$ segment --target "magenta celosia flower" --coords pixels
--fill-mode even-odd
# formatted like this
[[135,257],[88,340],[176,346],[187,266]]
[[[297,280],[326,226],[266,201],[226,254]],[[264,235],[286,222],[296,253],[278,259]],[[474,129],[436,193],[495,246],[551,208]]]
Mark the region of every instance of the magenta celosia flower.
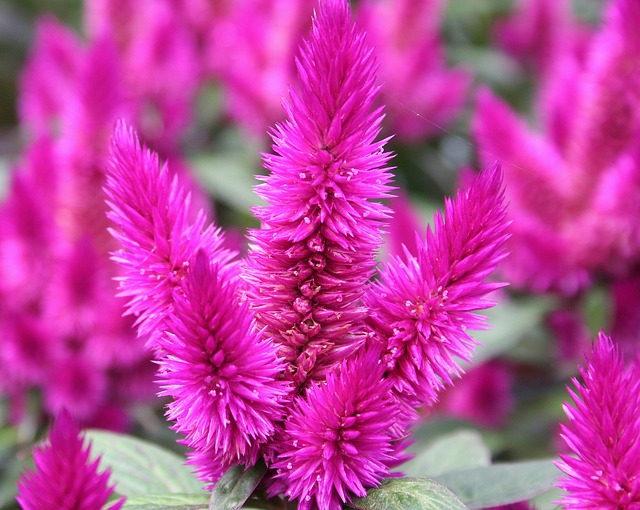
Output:
[[407,252],[404,258],[394,257],[381,268],[380,279],[373,284],[365,296],[364,303],[369,309],[369,326],[384,350],[383,359],[389,375],[394,381],[394,389],[402,399],[406,399],[413,404],[432,403],[441,388],[452,383],[452,377],[461,374],[456,358],[468,360],[476,344],[467,329],[484,329],[485,318],[472,312],[490,307],[493,303],[486,295],[505,284],[484,281],[506,254],[502,247],[507,238],[506,229],[507,225],[500,169],[496,165],[482,172],[468,189],[460,191],[454,201],[446,200],[444,215],[436,214],[433,229],[429,228],[426,237],[418,240],[418,253],[414,256]]
[[72,92],[83,56],[82,47],[77,37],[68,29],[49,16],[38,21],[37,31],[32,55],[21,77],[18,107],[20,121],[38,136],[53,134]]
[[35,471],[26,471],[18,482],[18,502],[24,510],[101,510],[105,507],[109,510],[117,510],[125,503],[125,497],[106,507],[115,487],[109,484],[110,470],[99,471],[100,458],[92,458],[90,447],[79,434],[79,430],[67,412],[62,412],[58,417],[50,432],[48,442],[34,451]]
[[304,398],[299,398],[285,425],[286,440],[278,444],[278,459],[272,466],[276,471],[275,479],[284,482],[286,488],[284,495],[291,499],[299,499],[298,508],[302,510],[317,508],[324,510],[338,510],[354,496],[366,496],[366,488],[378,486],[384,477],[389,476],[389,470],[405,458],[399,445],[404,446],[396,424],[399,415],[405,413],[390,391],[390,380],[384,378],[384,366],[379,362],[380,350],[372,349],[358,355],[327,374],[326,383],[311,383]]
[[194,215],[191,210],[190,196],[175,178],[171,179],[167,165],[160,166],[157,155],[141,146],[132,130],[120,121],[114,133],[105,190],[111,211],[107,214],[116,227],[110,231],[124,247],[112,256],[124,268],[125,274],[119,277],[121,295],[129,298],[128,311],[138,317],[140,335],[150,338],[172,306],[175,292],[189,271],[189,266],[199,249],[221,262],[220,270],[228,274],[236,271],[235,265],[229,263],[234,254],[222,248],[223,241],[219,230],[211,226],[205,228],[206,216],[203,210]]
[[565,404],[564,409],[569,420],[568,425],[562,425],[562,437],[574,455],[561,454],[557,465],[566,476],[557,481],[557,486],[566,491],[561,502],[567,510],[623,510],[640,508],[640,396],[640,379],[638,375],[639,364],[625,368],[622,357],[609,337],[601,333],[585,366],[580,368],[582,383],[573,378],[574,390],[568,389],[574,405]]
[[286,94],[287,87],[296,82],[294,57],[304,34],[308,29],[314,3],[307,0],[237,0],[231,2],[225,16],[219,19],[208,35],[208,53],[206,61],[211,63],[212,72],[222,82],[226,109],[230,117],[252,134],[263,137],[268,127],[283,118],[280,98]]
[[162,396],[170,396],[174,399],[168,405],[167,417],[176,422],[174,430],[185,435],[184,443],[195,451],[190,458],[200,478],[208,482],[215,482],[230,465],[243,464],[249,467],[256,462],[262,446],[275,431],[275,422],[281,420],[283,413],[282,404],[289,390],[286,384],[277,380],[283,368],[276,357],[276,348],[271,341],[263,340],[261,331],[257,329],[246,301],[239,303],[239,278],[227,279],[217,263],[211,264],[208,255],[200,250],[182,284],[183,294],[176,295],[172,311],[165,325],[167,340],[163,343],[166,356],[160,362],[159,372]]
[[514,398],[513,391],[514,375],[511,366],[502,360],[494,360],[472,368],[450,389],[442,395],[436,410],[446,415],[468,420],[480,426],[490,428],[496,428],[504,426],[514,406]]
[[380,62],[380,74],[391,130],[402,140],[413,141],[437,133],[454,119],[464,104],[466,93],[471,81],[471,74],[461,69],[447,69],[443,48],[439,32],[444,4],[444,0],[365,0],[358,3],[358,16],[367,34],[368,39],[375,48]]
[[284,105],[288,120],[274,128],[273,137],[275,154],[264,155],[264,165],[271,172],[256,191],[270,205],[254,209],[254,213],[263,223],[263,228],[252,230],[248,280],[252,286],[251,297],[258,323],[266,328],[267,336],[280,345],[280,354],[289,364],[286,376],[302,386],[309,377],[322,378],[327,370],[353,352],[362,342],[362,324],[364,309],[358,303],[376,264],[375,256],[380,243],[380,230],[389,210],[375,200],[388,196],[391,175],[385,166],[391,155],[383,151],[384,141],[374,141],[380,131],[381,109],[371,110],[376,91],[372,50],[365,42],[363,33],[354,27],[347,3],[340,0],[329,0],[323,3],[315,18],[309,40],[303,44],[298,59],[299,91],[292,91]]
[[195,97],[201,74],[201,60],[198,50],[195,34],[188,26],[182,10],[177,2],[158,0],[140,0],[134,4],[117,0],[94,0],[85,4],[87,33],[92,40],[110,33],[116,42],[122,70],[122,80],[130,97],[138,127],[146,142],[165,155],[177,153],[180,137],[192,119]]
[[557,62],[558,58],[567,53],[580,56],[585,52],[588,35],[587,27],[580,24],[573,16],[571,3],[566,0],[522,0],[517,3],[517,10],[509,17],[498,24],[495,31],[497,42],[503,49],[532,67],[536,73],[546,75]]
[[506,267],[512,282],[538,291],[555,290],[570,296],[584,288],[596,275],[619,276],[637,264],[640,247],[638,223],[640,188],[639,156],[636,142],[640,129],[640,37],[635,29],[640,21],[640,4],[632,0],[615,0],[609,5],[605,27],[592,38],[588,55],[584,62],[574,59],[555,66],[545,82],[543,107],[548,136],[540,136],[530,132],[508,107],[485,90],[480,94],[474,129],[482,157],[488,159],[501,158],[504,164],[505,182],[513,221],[511,247],[514,253]]

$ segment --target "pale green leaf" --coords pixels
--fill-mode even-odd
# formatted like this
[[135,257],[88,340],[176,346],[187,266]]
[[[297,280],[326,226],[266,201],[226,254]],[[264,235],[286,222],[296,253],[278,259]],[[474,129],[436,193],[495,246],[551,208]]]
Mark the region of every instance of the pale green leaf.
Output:
[[459,430],[439,438],[412,459],[400,467],[400,470],[408,476],[425,477],[431,477],[449,472],[485,466],[489,465],[491,461],[491,454],[479,433],[471,430]]
[[379,488],[369,490],[367,496],[363,498],[357,498],[348,506],[360,510],[462,510],[466,509],[465,505],[447,488],[429,479],[405,477],[386,480]]
[[246,470],[241,466],[234,466],[229,469],[216,484],[212,492],[209,507],[210,510],[236,510],[240,508],[251,495],[265,474],[267,469],[263,461],[259,461],[256,465]]
[[435,481],[447,487],[461,499],[470,510],[502,505],[527,500],[551,490],[554,482],[559,473],[552,460],[540,460],[523,462],[499,464],[467,470],[452,472],[433,477]]
[[123,508],[129,510],[208,510],[208,494],[203,492],[200,494],[165,494],[138,496],[127,500]]
[[184,464],[184,458],[176,454],[151,443],[130,436],[95,430],[86,432],[86,437],[92,441],[92,455],[102,457],[101,466],[111,468],[111,481],[116,483],[116,493],[130,497],[142,496],[149,494],[182,493],[191,494],[204,493],[202,485]]

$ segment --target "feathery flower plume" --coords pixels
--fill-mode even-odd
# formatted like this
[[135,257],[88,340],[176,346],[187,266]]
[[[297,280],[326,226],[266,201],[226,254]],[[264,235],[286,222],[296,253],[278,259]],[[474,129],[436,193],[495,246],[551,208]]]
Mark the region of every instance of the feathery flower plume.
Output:
[[390,391],[390,380],[384,378],[384,366],[379,362],[381,352],[375,348],[362,351],[327,374],[326,384],[312,383],[305,397],[298,398],[295,407],[285,424],[287,439],[279,445],[278,460],[271,467],[277,471],[275,478],[283,481],[286,486],[285,495],[291,499],[299,499],[299,510],[318,508],[324,510],[338,510],[351,500],[352,495],[365,496],[367,487],[376,487],[389,473],[389,469],[401,462],[398,445],[404,446],[396,425],[398,415],[405,412]]
[[[63,411],[57,418],[50,432],[49,442],[34,451],[35,471],[27,471],[18,482],[18,490],[17,501],[24,510],[102,510],[115,490],[109,484],[110,470],[98,471],[100,458],[91,459],[91,448],[81,437],[77,426],[67,412]],[[107,507],[108,510],[118,510],[126,502],[124,497]]]
[[433,403],[439,390],[452,383],[452,377],[461,374],[456,358],[468,360],[477,342],[467,333],[467,329],[484,329],[485,317],[472,313],[494,305],[485,295],[505,285],[503,283],[485,282],[486,278],[506,255],[503,245],[508,237],[506,230],[507,224],[500,168],[496,165],[482,172],[468,189],[459,192],[455,200],[446,200],[444,216],[436,213],[433,230],[429,228],[425,239],[418,239],[418,252],[416,256],[406,253],[406,260],[394,256],[380,271],[380,279],[373,284],[365,296],[364,303],[370,309],[369,324],[375,337],[380,340],[384,351],[383,359],[397,395],[414,405]]
[[623,358],[610,338],[601,332],[585,367],[579,367],[583,382],[573,379],[575,390],[568,389],[574,406],[565,403],[564,408],[570,423],[562,426],[562,437],[574,455],[562,455],[556,466],[566,474],[556,485],[567,492],[561,502],[567,510],[622,510],[640,508],[640,404],[640,383],[638,362],[625,369]]
[[452,121],[462,108],[472,77],[468,70],[447,68],[444,55],[443,44],[439,32],[442,22],[445,0],[361,0],[358,4],[358,18],[376,51],[380,64],[380,76],[384,94],[394,99],[386,105],[390,131],[403,141],[413,142],[434,134]]
[[113,259],[124,268],[125,274],[119,277],[120,285],[120,295],[129,297],[128,312],[138,316],[139,334],[152,340],[158,325],[171,309],[175,294],[189,271],[189,265],[199,249],[220,262],[220,271],[230,274],[237,271],[235,265],[230,262],[234,254],[224,249],[220,231],[211,225],[205,228],[206,214],[200,210],[192,221],[190,196],[175,178],[171,179],[167,165],[160,166],[157,155],[141,146],[133,130],[120,121],[114,132],[105,189],[109,211],[108,216],[115,225],[110,231],[123,247],[113,254]]
[[283,102],[288,120],[277,125],[272,134],[274,154],[264,155],[264,165],[271,172],[256,191],[270,205],[253,209],[264,226],[251,232],[252,247],[249,254],[248,281],[252,287],[251,298],[258,323],[280,347],[279,353],[289,364],[286,376],[300,386],[310,378],[322,379],[327,370],[355,351],[363,342],[362,327],[363,308],[359,304],[367,282],[373,273],[376,253],[381,241],[381,230],[388,215],[388,209],[374,200],[389,196],[391,175],[386,165],[391,155],[383,150],[386,140],[376,141],[382,118],[381,108],[371,109],[378,89],[375,83],[375,61],[362,33],[352,24],[349,4],[341,0],[325,0],[317,12],[309,38],[302,46],[298,59],[299,91],[291,90],[288,101]]
[[288,392],[287,383],[276,381],[283,369],[276,357],[276,347],[272,342],[262,339],[262,333],[256,327],[246,301],[238,303],[240,279],[226,279],[218,264],[210,264],[208,256],[200,249],[182,285],[183,293],[176,295],[173,309],[166,323],[167,341],[163,342],[166,355],[160,362],[159,378],[162,389],[160,396],[170,396],[174,399],[168,406],[167,417],[176,422],[174,430],[185,435],[184,443],[196,451],[189,455],[199,477],[208,482],[215,482],[231,465],[242,464],[249,466],[255,464],[262,446],[275,430],[275,422],[281,420],[283,413],[282,404]]
[[112,231],[124,248],[113,257],[125,268],[125,275],[120,278],[122,294],[131,297],[129,311],[139,313],[138,328],[144,334],[151,334],[160,367],[161,395],[173,397],[166,415],[175,422],[174,429],[185,435],[184,443],[194,450],[189,456],[202,480],[213,484],[230,465],[242,464],[250,466],[257,460],[262,444],[275,432],[275,422],[282,419],[281,403],[289,392],[286,382],[277,381],[283,369],[276,355],[276,346],[269,340],[263,340],[246,302],[239,303],[242,282],[232,253],[223,248],[222,235],[211,225],[205,228],[204,212],[197,213],[193,224],[189,224],[190,198],[174,179],[170,184],[166,165],[161,168],[156,155],[140,146],[133,132],[120,122],[115,131],[107,183],[111,218],[118,227]]

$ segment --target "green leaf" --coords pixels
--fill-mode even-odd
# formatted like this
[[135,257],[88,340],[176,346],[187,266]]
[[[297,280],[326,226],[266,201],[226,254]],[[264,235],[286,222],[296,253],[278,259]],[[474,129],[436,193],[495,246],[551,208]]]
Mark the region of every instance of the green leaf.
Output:
[[231,467],[222,477],[217,483],[211,495],[209,506],[209,510],[236,510],[242,507],[244,503],[251,495],[265,474],[267,469],[263,461],[260,460],[256,465],[247,470],[241,466]]
[[224,154],[204,155],[193,158],[190,162],[199,181],[214,198],[224,203],[233,209],[247,213],[250,207],[257,205],[264,205],[264,203],[253,191],[255,185],[260,183],[255,177],[255,172],[259,165],[255,158],[249,158],[245,152],[229,152]]
[[554,302],[550,299],[534,298],[536,299],[522,299],[500,302],[493,308],[483,311],[482,314],[487,316],[492,327],[487,330],[469,332],[480,344],[476,349],[472,361],[472,365],[478,365],[508,351],[514,347],[534,329],[542,323],[548,311],[554,308]]
[[552,460],[542,460],[513,463],[497,464],[485,467],[447,473],[439,476],[433,477],[435,481],[447,487],[461,499],[471,510],[508,504],[526,500],[551,490],[554,482],[559,473]]
[[369,490],[366,498],[357,498],[348,506],[360,510],[466,510],[465,505],[448,489],[432,480],[419,478],[396,478],[385,481],[379,488]]
[[110,468],[112,473],[111,479],[116,485],[116,492],[127,497],[134,497],[152,494],[179,493],[193,494],[206,493],[202,489],[202,485],[184,464],[184,459],[178,455],[151,443],[130,436],[95,430],[86,432],[86,437],[92,441],[92,455],[102,457],[101,466]]
[[408,476],[425,477],[433,477],[444,473],[485,466],[489,465],[491,461],[491,453],[478,432],[467,430],[459,430],[442,437],[431,443],[426,449],[402,466],[400,470]]
[[203,492],[200,494],[165,494],[138,496],[127,500],[122,508],[133,510],[208,510],[208,494]]

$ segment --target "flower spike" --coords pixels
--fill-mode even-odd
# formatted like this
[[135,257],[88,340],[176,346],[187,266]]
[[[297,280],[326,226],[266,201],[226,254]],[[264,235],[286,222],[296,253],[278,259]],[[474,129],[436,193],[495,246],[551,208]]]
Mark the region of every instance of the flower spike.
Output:
[[383,115],[373,105],[378,88],[375,84],[376,63],[362,33],[353,24],[348,3],[342,0],[322,1],[308,40],[302,45],[297,62],[300,86],[298,91],[292,90],[284,104],[287,120],[277,125],[272,134],[274,154],[264,155],[264,165],[270,172],[256,191],[269,205],[253,209],[264,226],[251,232],[252,248],[250,252],[248,280],[253,289],[253,304],[258,322],[280,347],[280,355],[290,364],[286,375],[300,387],[309,379],[322,379],[327,370],[355,351],[363,343],[362,326],[363,309],[358,305],[367,282],[373,274],[376,253],[381,243],[381,232],[390,211],[377,201],[388,196],[392,177],[386,164],[391,156],[384,148],[386,140],[376,141]]
[[[18,483],[18,502],[24,510],[103,510],[114,490],[114,486],[109,485],[110,470],[98,471],[100,458],[91,460],[91,448],[81,437],[77,426],[67,412],[63,411],[56,420],[49,435],[49,443],[37,449],[34,453],[35,471],[24,473]],[[125,502],[125,497],[109,506],[107,510],[119,510]]]
[[503,246],[508,237],[506,214],[500,168],[496,165],[481,173],[467,190],[462,190],[454,201],[446,200],[444,216],[437,214],[434,219],[434,229],[429,228],[425,239],[417,239],[418,253],[416,257],[406,252],[406,263],[401,257],[393,257],[381,270],[380,280],[374,283],[366,294],[364,302],[370,309],[369,322],[373,335],[380,340],[385,351],[383,357],[397,393],[413,405],[432,403],[440,389],[452,383],[452,377],[461,373],[455,357],[468,361],[477,342],[467,333],[467,329],[483,329],[486,325],[483,317],[472,313],[494,305],[486,296],[505,284],[484,281],[506,255]]

